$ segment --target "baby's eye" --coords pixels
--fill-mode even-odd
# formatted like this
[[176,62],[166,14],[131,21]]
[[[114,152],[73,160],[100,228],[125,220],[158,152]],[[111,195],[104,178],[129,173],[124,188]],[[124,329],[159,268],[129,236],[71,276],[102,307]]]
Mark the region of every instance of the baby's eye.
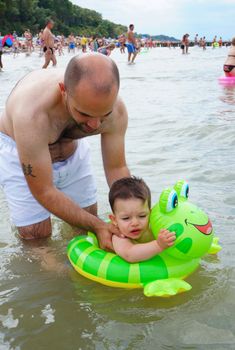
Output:
[[147,214],[142,214],[144,215],[139,215],[140,218],[146,218]]
[[121,219],[125,221],[129,220],[129,217],[125,217],[123,218]]

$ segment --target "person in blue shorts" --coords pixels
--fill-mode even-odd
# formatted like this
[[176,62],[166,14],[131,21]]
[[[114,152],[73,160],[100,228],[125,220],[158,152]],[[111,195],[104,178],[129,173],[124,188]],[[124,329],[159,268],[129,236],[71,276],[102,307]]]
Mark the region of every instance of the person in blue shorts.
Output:
[[137,47],[137,43],[134,34],[134,25],[132,24],[129,25],[129,30],[127,34],[127,40],[126,45],[128,52],[128,64],[134,64],[135,59],[138,53]]
[[75,55],[75,46],[76,48],[75,41],[75,37],[73,33],[71,33],[68,38],[68,52],[72,51]]

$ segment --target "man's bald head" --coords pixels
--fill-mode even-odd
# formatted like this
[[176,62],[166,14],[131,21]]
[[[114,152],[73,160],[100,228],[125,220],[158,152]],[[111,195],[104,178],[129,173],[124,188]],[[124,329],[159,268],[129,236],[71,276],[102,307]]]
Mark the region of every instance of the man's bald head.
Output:
[[113,60],[104,55],[98,54],[88,54],[81,56],[76,56],[71,59],[66,69],[65,73],[64,82],[66,91],[72,96],[73,96],[75,89],[82,81],[90,84],[92,90],[97,94],[109,94],[115,85],[118,91],[120,82],[119,76],[119,72],[117,67]]

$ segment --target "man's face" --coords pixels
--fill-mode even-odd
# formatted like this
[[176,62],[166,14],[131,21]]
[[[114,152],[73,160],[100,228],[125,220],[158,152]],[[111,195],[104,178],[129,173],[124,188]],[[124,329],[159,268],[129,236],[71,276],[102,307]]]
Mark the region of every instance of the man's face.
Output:
[[82,131],[87,134],[91,134],[97,131],[101,125],[105,120],[112,112],[116,101],[118,90],[116,86],[112,87],[111,91],[108,93],[96,93],[89,85],[89,83],[82,81],[76,88],[74,94],[72,95],[65,93],[65,101],[68,112],[75,122],[77,127]]

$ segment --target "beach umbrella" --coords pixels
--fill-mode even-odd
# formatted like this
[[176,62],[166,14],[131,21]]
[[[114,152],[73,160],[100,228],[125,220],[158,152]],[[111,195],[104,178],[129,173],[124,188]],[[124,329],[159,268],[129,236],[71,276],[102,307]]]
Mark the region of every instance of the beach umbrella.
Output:
[[14,37],[10,34],[6,35],[5,35],[2,40],[2,46],[12,47],[11,46],[13,45]]

